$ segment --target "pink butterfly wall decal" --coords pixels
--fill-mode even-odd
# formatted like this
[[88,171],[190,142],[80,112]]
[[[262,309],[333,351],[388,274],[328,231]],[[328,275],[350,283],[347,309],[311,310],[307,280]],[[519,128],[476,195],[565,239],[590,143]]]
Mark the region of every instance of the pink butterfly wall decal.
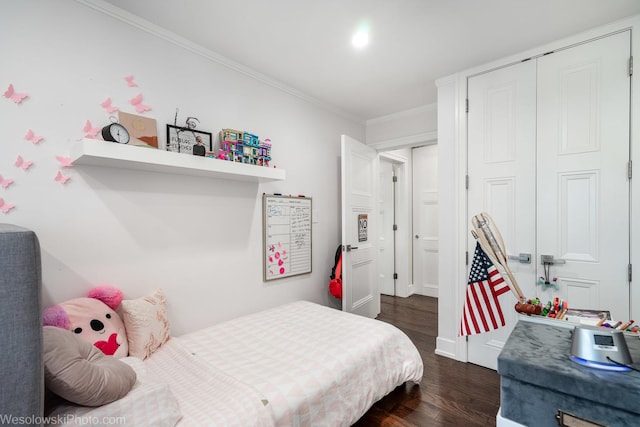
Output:
[[14,182],[14,180],[10,178],[3,178],[2,174],[1,176],[0,174],[0,186],[5,189]]
[[15,162],[15,166],[20,168],[26,171],[33,165],[33,161],[25,161],[21,155],[18,155],[18,156]]
[[33,130],[29,129],[26,134],[24,138],[26,138],[24,139],[31,142],[34,144],[38,144],[44,138],[41,136],[36,136]]
[[62,166],[63,168],[67,167],[71,167],[73,166],[71,162],[73,160],[69,157],[67,157],[56,155],[55,157],[59,163],[61,168]]
[[151,107],[150,107],[146,105],[142,104],[142,93],[141,93],[136,96],[130,100],[131,105],[135,106],[136,112],[140,113],[151,110]]
[[95,138],[97,134],[101,131],[101,127],[96,127],[94,128],[89,120],[87,120],[83,129],[85,133],[86,133],[85,138]]
[[107,98],[107,99],[100,104],[106,111],[106,112],[110,114],[115,112],[116,111],[120,110],[119,109],[118,107],[112,106],[112,101],[110,97]]
[[6,203],[3,198],[0,198],[0,211],[1,211],[6,214],[12,209],[15,208],[15,204]]
[[58,171],[54,180],[64,185],[65,184],[67,183],[70,178],[69,176],[65,176],[59,171]]
[[129,87],[138,87],[138,85],[133,81],[134,77],[133,75],[129,75],[129,76],[124,77],[124,79]]
[[14,103],[19,104],[26,98],[28,97],[28,93],[19,93],[15,92],[13,84],[9,84],[8,88],[4,93],[4,97],[13,101]]

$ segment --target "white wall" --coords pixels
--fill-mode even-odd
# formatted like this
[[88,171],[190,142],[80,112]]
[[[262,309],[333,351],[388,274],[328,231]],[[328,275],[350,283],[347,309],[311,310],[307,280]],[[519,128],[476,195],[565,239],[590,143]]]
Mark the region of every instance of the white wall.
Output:
[[[340,133],[364,140],[364,125],[219,63],[215,54],[152,27],[131,25],[81,3],[69,0],[24,0],[0,4],[0,83],[3,93],[11,82],[18,92],[28,92],[29,97],[19,105],[0,97],[2,141],[0,145],[0,175],[16,181],[6,189],[0,188],[0,198],[17,206],[6,214],[0,213],[0,220],[36,230],[42,247],[44,306],[82,295],[95,284],[110,283],[122,288],[127,298],[135,298],[161,287],[167,295],[173,332],[177,335],[232,317],[301,298],[337,307],[326,288],[336,246],[340,241]],[[71,179],[65,186],[53,180],[59,169],[55,155],[68,156],[70,148],[82,137],[86,119],[98,127],[108,123],[108,116],[99,104],[109,96],[123,111],[134,112],[127,100],[140,93],[152,110],[143,115],[157,119],[161,146],[165,143],[166,123],[173,123],[176,108],[180,108],[179,121],[193,115],[200,120],[199,129],[217,133],[223,126],[245,130],[273,140],[273,164],[286,170],[287,180],[261,185],[232,181],[81,166],[63,170]],[[313,197],[313,273],[266,283],[262,281],[262,220],[261,193],[303,194]],[[13,166],[18,154],[35,163],[27,172]],[[28,128],[45,138],[38,146],[23,140]],[[122,77],[133,74],[139,88],[128,88]]]
[[421,145],[434,142],[437,136],[437,104],[430,104],[419,107],[366,121],[366,143],[379,151],[390,150],[401,148]]

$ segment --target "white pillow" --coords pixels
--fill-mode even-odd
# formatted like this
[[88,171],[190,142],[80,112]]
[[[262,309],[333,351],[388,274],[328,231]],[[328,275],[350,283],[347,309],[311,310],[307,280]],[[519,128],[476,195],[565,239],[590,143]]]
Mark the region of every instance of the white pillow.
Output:
[[156,351],[170,338],[170,325],[167,313],[166,300],[161,290],[158,290],[152,294],[141,298],[130,300],[123,300],[120,308],[128,340],[129,350],[129,355],[144,360]]

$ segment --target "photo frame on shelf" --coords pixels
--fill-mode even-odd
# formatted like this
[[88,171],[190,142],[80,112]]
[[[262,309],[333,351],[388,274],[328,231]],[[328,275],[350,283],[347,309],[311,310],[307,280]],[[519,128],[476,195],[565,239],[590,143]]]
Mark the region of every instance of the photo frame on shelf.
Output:
[[213,142],[212,133],[202,131],[188,128],[171,125],[167,124],[167,135],[166,150],[168,151],[182,153],[192,155],[205,156],[208,152],[212,152],[213,148]]
[[118,114],[118,123],[125,127],[130,135],[129,145],[134,145],[158,149],[158,132],[156,120],[152,118],[119,111]]

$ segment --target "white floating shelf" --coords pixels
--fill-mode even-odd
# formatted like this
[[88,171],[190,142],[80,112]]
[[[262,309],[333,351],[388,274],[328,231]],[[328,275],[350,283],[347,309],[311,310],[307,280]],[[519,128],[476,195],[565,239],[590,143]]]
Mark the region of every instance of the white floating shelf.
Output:
[[251,182],[266,182],[284,180],[286,175],[286,170],[240,163],[165,151],[158,149],[126,145],[98,140],[84,139],[79,143],[73,146],[71,151],[72,165],[87,165],[162,173],[186,175]]

